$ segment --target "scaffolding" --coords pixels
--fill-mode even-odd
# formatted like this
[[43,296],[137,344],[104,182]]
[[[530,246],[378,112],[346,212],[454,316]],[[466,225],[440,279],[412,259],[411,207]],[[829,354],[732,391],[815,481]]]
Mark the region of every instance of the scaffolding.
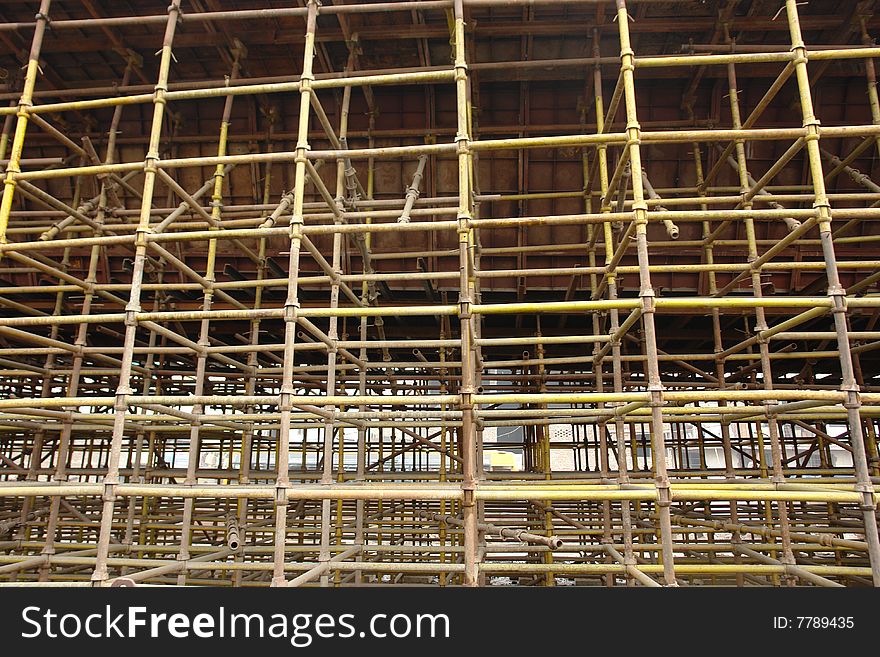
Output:
[[[867,173],[880,153],[880,104],[876,90],[873,2],[682,2],[574,0],[457,0],[276,6],[266,1],[141,3],[127,16],[116,3],[43,1],[4,4],[0,35],[11,61],[24,34],[31,47],[20,79],[6,79],[0,157],[5,172],[0,218],[0,586],[214,585],[218,586],[523,585],[677,586],[681,585],[880,586],[876,483],[878,479],[880,261],[875,258],[880,187]],[[545,71],[559,73],[581,103],[553,116],[528,101]],[[66,82],[49,67],[67,48],[78,66],[114,70],[119,83]],[[265,76],[247,73],[268,48],[246,38],[272,28],[290,65]],[[842,109],[813,100],[838,68],[837,80],[858,89]],[[385,40],[416,45],[420,66],[383,66],[395,53]],[[515,23],[518,57],[502,60],[489,45]],[[576,44],[554,58],[534,57],[541,38]],[[105,50],[99,63],[71,45],[78,35]],[[679,84],[684,92],[670,106],[663,84]],[[211,64],[184,59],[197,47]],[[832,41],[804,42],[804,29]]]

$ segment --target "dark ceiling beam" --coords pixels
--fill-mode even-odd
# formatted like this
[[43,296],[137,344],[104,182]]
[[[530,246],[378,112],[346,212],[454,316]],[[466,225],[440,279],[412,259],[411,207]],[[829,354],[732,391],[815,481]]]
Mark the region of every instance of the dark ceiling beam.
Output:
[[[568,36],[581,37],[597,26],[593,20],[539,21],[529,22],[496,22],[481,24],[478,20],[472,28],[473,35],[480,39],[489,37],[515,39],[522,35],[535,36]],[[360,25],[357,30],[362,43],[374,40],[449,39],[446,23],[401,26],[380,26]],[[640,33],[676,32],[685,35],[692,32],[697,39],[702,38],[704,31],[714,29],[716,17],[676,18],[644,18],[630,26],[630,31],[635,34]],[[305,43],[300,25],[290,25],[291,29],[281,29],[275,21],[270,29],[236,30],[236,36],[249,46],[287,45]],[[49,37],[44,45],[44,52],[88,52],[106,49],[109,43],[102,39],[88,38],[74,39],[57,37]],[[780,43],[786,41],[788,28],[784,21],[769,22],[764,15],[730,20],[731,29],[742,32],[754,31],[779,33]],[[228,43],[225,34],[194,31],[183,31],[175,37],[175,49],[220,46]],[[838,15],[800,17],[804,32],[839,29],[843,19]],[[155,49],[161,37],[159,33],[149,34],[125,34],[121,28],[117,35],[128,47],[138,49]],[[345,33],[339,28],[321,27],[317,42],[345,42]],[[880,19],[874,17],[868,23],[869,28],[880,28]],[[616,24],[599,26],[604,31],[616,32]],[[682,33],[682,26],[687,27],[688,33]]]

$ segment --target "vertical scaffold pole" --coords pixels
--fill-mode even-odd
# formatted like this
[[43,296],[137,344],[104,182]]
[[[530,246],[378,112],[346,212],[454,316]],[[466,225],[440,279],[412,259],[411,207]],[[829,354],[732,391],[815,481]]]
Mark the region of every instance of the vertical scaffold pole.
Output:
[[125,429],[125,418],[127,407],[127,397],[132,393],[131,376],[136,335],[138,326],[136,315],[141,309],[140,303],[147,249],[146,235],[150,230],[151,211],[157,173],[156,163],[160,160],[159,149],[166,106],[166,98],[172,55],[172,47],[180,12],[180,0],[173,0],[168,9],[168,17],[161,51],[158,79],[153,96],[153,111],[149,144],[144,164],[144,181],[138,227],[136,231],[135,252],[129,301],[125,308],[125,328],[122,356],[114,410],[114,421],[106,474],[103,481],[104,487],[103,504],[95,568],[91,578],[95,585],[104,586],[108,578],[107,563],[119,474],[119,463]]
[[846,395],[845,405],[849,425],[856,479],[856,487],[863,497],[861,507],[874,587],[880,587],[880,537],[878,531],[873,485],[870,478],[862,421],[860,413],[861,404],[858,386],[855,379],[847,325],[846,292],[840,281],[831,230],[832,219],[830,203],[826,193],[819,141],[820,137],[819,120],[815,117],[807,67],[807,50],[802,39],[796,0],[786,0],[786,9],[789,26],[804,127],[807,132],[805,137],[814,194],[814,206],[819,212],[818,222],[828,284],[828,295],[832,303],[832,312],[838,344],[839,358],[842,376],[841,389]]
[[473,242],[470,222],[472,217],[472,200],[470,188],[470,167],[466,52],[465,47],[464,12],[462,0],[454,0],[454,58],[457,118],[458,197],[459,277],[459,309],[461,352],[461,369],[462,383],[460,387],[462,420],[463,498],[462,505],[464,525],[464,585],[477,586],[479,581],[477,508],[474,495],[476,484],[476,429],[471,398],[475,391],[474,386],[472,326],[473,319],[470,308],[472,303],[470,282],[472,261],[471,248]]
[[[651,282],[648,258],[647,225],[647,208],[641,176],[634,174],[631,178],[633,194],[633,219],[636,229],[636,240],[639,270],[642,321],[644,329],[648,388],[651,396],[651,418],[652,452],[655,480],[658,492],[658,504],[664,578],[667,586],[676,586],[673,558],[673,543],[670,508],[671,498],[667,469],[662,408],[663,403],[656,338],[654,315],[654,292]],[[631,47],[628,22],[629,18],[625,0],[617,0],[617,18],[621,50],[621,66],[627,122],[626,130],[629,155],[632,170],[638,172],[642,170],[640,146],[640,127],[638,121],[634,81],[634,53]]]
[[275,527],[272,586],[282,586],[286,584],[284,575],[288,501],[286,492],[289,485],[289,446],[291,435],[291,414],[295,392],[293,380],[295,361],[294,355],[299,304],[298,289],[300,254],[302,238],[304,192],[306,173],[312,82],[314,78],[312,64],[315,51],[315,39],[318,5],[317,0],[309,0],[302,71],[300,78],[300,103],[294,177],[294,196],[290,232],[290,247],[287,296],[284,308],[285,331],[280,405],[279,444],[276,467]]
[[39,70],[39,58],[46,29],[49,23],[49,15],[51,0],[41,0],[35,23],[35,28],[27,63],[22,92],[18,103],[17,120],[5,176],[3,194],[0,200],[0,244],[6,243],[6,233],[9,222],[16,185],[16,174],[20,172],[21,160],[29,118],[28,111],[32,105],[33,95]]

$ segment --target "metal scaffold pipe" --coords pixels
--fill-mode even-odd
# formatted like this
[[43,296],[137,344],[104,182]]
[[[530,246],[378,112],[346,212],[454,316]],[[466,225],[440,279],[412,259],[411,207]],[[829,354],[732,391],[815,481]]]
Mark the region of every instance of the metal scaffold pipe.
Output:
[[233,8],[172,1],[165,14],[96,0],[63,9],[41,0],[38,12],[7,1],[0,32],[15,66],[0,81],[0,168],[0,585],[306,587],[393,586],[879,586],[880,285],[880,186],[872,164],[880,142],[873,8],[866,2],[846,13],[786,0],[777,16],[759,3],[598,0],[452,0],[277,3],[241,0]]

